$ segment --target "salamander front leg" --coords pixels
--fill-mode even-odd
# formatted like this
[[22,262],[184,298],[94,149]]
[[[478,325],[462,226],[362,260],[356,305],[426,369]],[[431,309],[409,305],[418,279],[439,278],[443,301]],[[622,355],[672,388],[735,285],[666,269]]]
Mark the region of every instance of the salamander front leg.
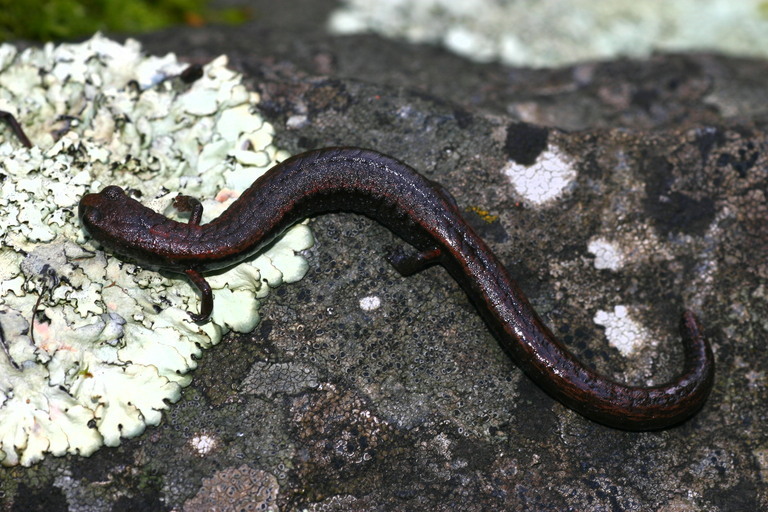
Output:
[[200,223],[203,211],[203,206],[199,200],[190,196],[184,195],[177,195],[173,201],[173,206],[177,211],[184,212],[191,212],[190,218],[188,222],[191,225],[199,225]]
[[201,300],[200,313],[198,314],[188,312],[192,320],[197,323],[201,323],[205,322],[209,319],[213,309],[213,294],[210,286],[202,275],[197,271],[193,269],[187,269],[185,273],[194,286],[198,289],[201,295]]
[[387,261],[404,277],[412,275],[440,262],[442,254],[440,248],[435,248],[420,252],[406,253],[404,246],[399,246],[390,252],[386,257]]

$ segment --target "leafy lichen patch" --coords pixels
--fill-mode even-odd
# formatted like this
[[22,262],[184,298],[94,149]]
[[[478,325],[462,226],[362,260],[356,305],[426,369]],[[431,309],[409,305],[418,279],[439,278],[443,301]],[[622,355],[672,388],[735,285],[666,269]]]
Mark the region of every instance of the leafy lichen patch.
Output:
[[288,157],[272,145],[272,128],[252,109],[259,96],[247,90],[222,56],[205,66],[202,77],[190,84],[174,78],[187,67],[172,54],[161,57],[144,56],[135,40],[120,44],[98,35],[81,44],[50,45],[20,51],[8,44],[0,45],[0,108],[16,116],[34,144],[30,150],[22,146],[7,129],[0,130],[0,219],[0,321],[3,349],[0,355],[0,460],[4,465],[31,464],[42,459],[45,453],[88,455],[102,445],[113,446],[161,421],[163,409],[178,399],[202,350],[216,344],[227,330],[249,331],[258,323],[258,300],[268,294],[269,287],[300,279],[308,267],[298,252],[310,246],[313,240],[307,226],[299,225],[262,255],[210,279],[218,303],[212,322],[199,326],[191,322],[186,312],[198,308],[196,292],[182,279],[170,279],[107,254],[85,236],[75,213],[81,196],[110,184],[121,185],[152,207],[169,214],[168,205],[178,192],[206,199],[206,221],[217,215],[276,160]]

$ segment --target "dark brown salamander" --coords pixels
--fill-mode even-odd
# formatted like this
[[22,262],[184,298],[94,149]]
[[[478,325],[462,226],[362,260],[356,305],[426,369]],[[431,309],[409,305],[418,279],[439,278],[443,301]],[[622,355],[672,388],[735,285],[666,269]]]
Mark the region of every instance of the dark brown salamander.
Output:
[[116,186],[108,186],[99,193],[85,195],[79,205],[80,221],[93,238],[116,252],[133,258],[138,262],[186,274],[202,293],[201,313],[192,317],[197,321],[207,320],[214,306],[211,292],[202,272],[227,267],[247,258],[297,221],[323,212],[350,211],[367,215],[387,227],[419,251],[407,256],[402,249],[388,258],[401,274],[406,276],[438,262],[461,284],[506,352],[542,388],[565,405],[591,419],[610,426],[630,430],[661,429],[682,422],[702,407],[713,384],[714,363],[710,346],[703,337],[693,312],[684,312],[681,325],[685,354],[684,372],[669,384],[652,387],[625,386],[598,374],[581,364],[543,323],[517,285],[486,244],[463,219],[454,200],[445,189],[396,159],[370,150],[351,148],[330,148],[303,153],[278,164],[261,177],[216,220],[201,226],[202,204],[187,196],[179,196],[175,202],[177,209],[191,211],[189,223],[178,223],[141,205]]

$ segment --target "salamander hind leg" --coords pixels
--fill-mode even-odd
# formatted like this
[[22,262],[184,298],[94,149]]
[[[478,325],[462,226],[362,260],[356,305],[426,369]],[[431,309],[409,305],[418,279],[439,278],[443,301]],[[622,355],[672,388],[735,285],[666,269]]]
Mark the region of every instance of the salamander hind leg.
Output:
[[199,200],[190,196],[184,195],[177,195],[173,201],[173,207],[180,212],[190,212],[191,214],[188,223],[191,225],[198,225],[200,224],[203,211],[203,206]]
[[420,252],[407,253],[403,246],[398,246],[389,252],[386,257],[387,261],[404,277],[412,275],[440,262],[442,254],[440,248],[435,248]]

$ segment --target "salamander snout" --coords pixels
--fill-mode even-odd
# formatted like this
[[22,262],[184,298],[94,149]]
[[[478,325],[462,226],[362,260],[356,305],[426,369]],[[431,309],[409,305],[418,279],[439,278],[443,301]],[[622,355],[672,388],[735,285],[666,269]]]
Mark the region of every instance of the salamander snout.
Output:
[[102,216],[99,206],[100,200],[99,194],[86,194],[80,201],[78,209],[78,216],[82,225],[87,228],[94,223],[98,222]]
[[126,197],[124,190],[117,186],[107,186],[101,192],[87,194],[81,198],[78,209],[78,216],[83,227],[93,235],[93,227],[98,226],[101,221],[107,216],[113,216],[121,207],[121,200]]

